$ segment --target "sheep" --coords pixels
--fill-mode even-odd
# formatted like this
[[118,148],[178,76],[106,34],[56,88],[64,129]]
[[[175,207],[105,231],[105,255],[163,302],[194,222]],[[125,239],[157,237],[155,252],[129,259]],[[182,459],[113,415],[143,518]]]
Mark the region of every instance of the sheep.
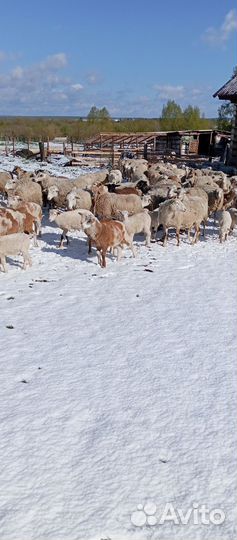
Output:
[[65,238],[68,246],[69,240],[67,233],[72,230],[81,230],[82,224],[82,217],[83,213],[87,214],[88,212],[90,215],[90,212],[86,210],[73,210],[62,212],[56,209],[51,209],[49,213],[49,221],[52,222],[54,221],[57,225],[64,232],[62,232],[60,241],[59,248],[63,248],[63,242]]
[[135,181],[140,179],[140,178],[148,168],[148,162],[144,159],[120,159],[119,163],[119,167],[123,177],[128,178]]
[[10,173],[7,171],[1,171],[0,174],[0,193],[6,194],[7,193],[6,189],[6,185],[12,178],[11,173]]
[[42,207],[43,201],[41,187],[31,179],[27,178],[27,179],[22,178],[15,183],[12,181],[7,182],[6,186],[6,190],[8,194],[15,196],[16,195],[20,197],[24,202],[32,202],[37,204]]
[[131,216],[129,216],[127,211],[121,212],[122,216],[122,220],[125,226],[129,240],[131,248],[134,258],[136,254],[133,244],[133,239],[135,234],[144,233],[145,239],[145,245],[149,247],[150,246],[151,232],[151,218],[147,210],[145,209],[141,212],[139,212]]
[[232,189],[226,194],[224,194],[223,210],[227,210],[237,205],[237,189],[236,187],[232,187]]
[[67,208],[70,210],[77,208],[83,208],[81,209],[91,210],[92,204],[92,199],[91,195],[89,191],[74,187],[71,191],[67,194],[66,199]]
[[97,250],[98,262],[101,267],[106,267],[106,253],[109,248],[117,248],[117,260],[119,261],[121,257],[123,245],[131,246],[129,240],[127,236],[126,229],[124,224],[118,221],[114,220],[105,220],[99,221],[93,214],[87,215],[83,214],[82,217],[82,228],[88,237],[91,244],[95,246]]
[[41,206],[35,203],[29,202],[25,202],[18,196],[10,196],[8,199],[8,203],[10,207],[26,215],[29,214],[33,217],[34,221],[35,241],[35,245],[37,245],[37,241],[36,239],[39,234],[40,237],[41,233],[42,210]]
[[[38,231],[35,218],[29,210],[27,203],[21,205],[15,210],[8,208],[0,208],[0,235],[9,234],[20,232],[24,232],[33,235],[34,239],[34,245],[37,246],[37,231]],[[4,223],[4,217],[8,221]]]
[[67,178],[55,177],[52,183],[52,177],[47,179],[42,176],[38,178],[42,186],[42,179],[46,180],[45,181],[44,186],[44,190],[47,190],[47,201],[53,201],[56,207],[63,207],[67,206],[66,198],[68,194],[73,188],[88,189],[94,184],[103,182],[107,177],[107,171],[104,172],[94,173],[86,175],[83,175],[77,179],[71,180]]
[[203,221],[206,210],[206,205],[201,197],[186,197],[188,198],[183,200],[177,199],[170,199],[160,204],[159,209],[151,213],[152,227],[157,232],[159,225],[163,225],[164,231],[163,245],[167,245],[168,228],[175,228],[176,230],[177,246],[180,242],[180,229],[188,229],[188,236],[190,239],[190,232],[193,226],[195,227],[195,234],[193,239],[193,243],[197,242],[201,222]]
[[133,194],[125,195],[121,195],[113,193],[106,193],[99,188],[95,196],[94,211],[95,215],[101,218],[106,218],[117,217],[119,211],[127,210],[130,214],[134,214],[142,210],[143,204],[141,200],[138,195]]
[[29,251],[31,239],[30,235],[23,233],[14,233],[16,234],[6,235],[0,236],[0,262],[3,268],[3,271],[6,272],[8,271],[6,263],[6,257],[11,256],[17,255],[21,253],[23,256],[23,269],[26,269],[27,262],[31,266],[32,262],[29,255]]
[[97,172],[89,174],[82,175],[77,178],[73,180],[73,185],[79,188],[84,189],[90,189],[93,185],[102,183],[108,180],[108,170],[106,169],[103,171]]
[[120,170],[114,169],[116,170],[111,170],[109,174],[108,175],[108,182],[112,184],[120,184],[122,181],[122,174]]
[[210,215],[215,212],[222,209],[224,202],[224,194],[223,189],[218,186],[212,179],[205,176],[206,177],[198,177],[197,180],[194,185],[203,189],[208,195],[208,211],[209,215]]
[[12,175],[16,175],[18,179],[23,179],[21,178],[30,179],[34,176],[34,173],[31,171],[26,171],[19,166],[15,166],[13,170],[12,171]]
[[232,218],[231,213],[225,210],[221,210],[221,211],[216,212],[216,214],[219,224],[220,229],[219,234],[220,243],[227,240],[232,224]]
[[136,187],[128,186],[124,186],[123,184],[118,186],[116,186],[116,184],[111,183],[113,184],[106,184],[109,193],[126,194],[135,194],[139,196],[143,195],[142,194],[142,191]]
[[61,183],[60,185],[54,184],[49,187],[47,191],[47,200],[49,201],[53,201],[55,207],[65,207],[66,205],[66,198],[69,192],[72,190],[73,186],[72,182],[68,181],[69,182]]
[[185,191],[181,188],[180,192],[178,192],[178,196],[187,207],[191,208],[193,204],[195,208],[198,198],[202,200],[203,218],[202,223],[203,221],[203,236],[205,236],[205,228],[208,218],[208,195],[205,191],[204,189],[197,187],[193,187],[189,188]]
[[235,208],[231,208],[228,210],[231,216],[232,221],[231,225],[231,229],[231,231],[230,229],[231,233],[237,224],[237,209]]
[[24,232],[24,220],[25,216],[21,212],[15,211],[9,208],[0,208],[0,236],[11,234],[19,232]]

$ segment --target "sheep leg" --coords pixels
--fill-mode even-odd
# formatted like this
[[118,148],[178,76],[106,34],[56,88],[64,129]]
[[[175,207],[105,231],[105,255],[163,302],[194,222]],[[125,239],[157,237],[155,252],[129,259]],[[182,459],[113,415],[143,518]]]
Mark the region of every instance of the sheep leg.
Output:
[[133,241],[131,241],[130,246],[130,248],[132,252],[133,257],[135,258],[137,254],[136,248],[135,247],[133,243]]
[[26,270],[27,264],[28,263],[31,268],[32,265],[32,261],[30,255],[26,252],[22,252],[23,258],[23,269]]
[[145,234],[146,239],[145,241],[145,245],[148,247],[150,247],[151,235],[150,231],[147,231]]
[[37,237],[37,233],[35,233],[37,232],[33,233],[34,242],[34,246],[37,247],[38,247]]
[[177,246],[181,245],[180,244],[180,229],[176,229],[176,234],[177,242]]
[[105,268],[106,266],[106,249],[102,249],[101,255],[102,259],[102,262],[101,266]]
[[6,257],[2,255],[0,258],[0,262],[3,268],[3,272],[7,273],[8,271],[7,265],[6,262]]
[[203,236],[205,239],[206,231],[206,220],[203,220]]
[[164,228],[163,244],[163,246],[164,248],[167,244],[168,233],[168,229],[166,228]]
[[88,254],[91,254],[92,250],[92,242],[90,238],[88,238]]
[[68,239],[67,234],[68,230],[63,230],[63,232],[62,232],[60,241],[59,248],[63,248],[63,242],[65,238],[67,241],[67,246],[69,242]]
[[117,261],[118,263],[121,259],[122,255],[122,250],[121,246],[116,246],[117,250]]

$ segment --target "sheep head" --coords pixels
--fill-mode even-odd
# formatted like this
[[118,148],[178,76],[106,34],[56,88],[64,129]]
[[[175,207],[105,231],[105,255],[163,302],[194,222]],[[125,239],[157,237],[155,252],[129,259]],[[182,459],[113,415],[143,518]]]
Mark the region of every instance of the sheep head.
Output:
[[58,186],[54,185],[48,188],[47,198],[49,201],[52,200],[52,199],[57,197],[59,193],[59,189]]
[[71,210],[75,208],[76,208],[76,191],[74,188],[72,191],[68,193],[66,197],[68,209]]
[[60,212],[59,211],[55,209],[51,209],[49,212],[49,220],[50,222],[54,221],[57,216],[57,214],[58,216]]
[[21,203],[22,202],[22,198],[20,196],[16,195],[10,195],[8,198],[8,202],[9,206],[13,208],[18,206],[20,202]]

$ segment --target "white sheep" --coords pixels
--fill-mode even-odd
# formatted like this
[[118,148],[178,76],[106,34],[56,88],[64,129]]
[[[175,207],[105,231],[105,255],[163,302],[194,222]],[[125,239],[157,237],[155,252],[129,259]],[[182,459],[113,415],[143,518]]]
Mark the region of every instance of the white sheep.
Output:
[[133,244],[133,239],[135,234],[144,233],[145,239],[145,245],[150,247],[151,231],[151,218],[147,210],[145,209],[141,212],[139,212],[131,216],[129,216],[127,211],[121,212],[122,216],[122,220],[125,226],[130,244],[131,249],[134,257],[136,256],[136,251]]
[[17,255],[21,253],[23,256],[23,269],[26,269],[27,262],[31,267],[32,263],[29,253],[30,244],[32,236],[24,233],[17,233],[1,236],[0,237],[0,262],[3,268],[3,272],[7,272],[6,257],[13,256]]
[[221,211],[216,212],[216,216],[219,223],[220,230],[219,231],[219,238],[221,243],[227,240],[232,224],[232,218],[230,212],[225,210],[221,210]]
[[67,233],[72,230],[77,230],[77,231],[81,230],[82,226],[82,216],[85,214],[91,214],[91,212],[82,209],[80,210],[74,210],[62,212],[56,209],[51,209],[49,213],[49,221],[52,222],[54,221],[62,231],[60,243],[58,248],[62,248],[64,239],[66,239],[68,246],[69,240]]
[[122,174],[120,170],[116,169],[115,170],[111,170],[108,176],[108,183],[117,184],[121,184],[122,182]]
[[231,233],[237,224],[237,209],[235,208],[231,208],[228,210],[231,216],[232,221],[231,226]]
[[67,194],[66,199],[67,208],[70,210],[77,208],[83,208],[81,209],[91,210],[92,204],[92,200],[90,192],[83,189],[74,187],[71,191]]
[[5,188],[8,194],[14,196],[18,196],[25,202],[32,202],[37,204],[42,207],[43,203],[42,192],[41,187],[31,179],[23,176],[23,177],[15,182],[13,179],[6,183]]
[[[118,217],[120,211],[127,211],[131,214],[137,213],[143,209],[143,205],[142,201],[138,195],[134,194],[125,195],[121,195],[113,193],[106,193],[104,189],[106,187],[102,185],[102,188],[99,188],[95,194],[94,213],[103,220],[105,218]],[[143,204],[146,205],[147,201]]]

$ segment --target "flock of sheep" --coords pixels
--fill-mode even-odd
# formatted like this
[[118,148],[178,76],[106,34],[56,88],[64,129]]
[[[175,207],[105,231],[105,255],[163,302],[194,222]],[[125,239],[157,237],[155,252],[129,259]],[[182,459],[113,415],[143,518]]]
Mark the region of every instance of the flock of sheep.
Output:
[[151,238],[156,239],[158,229],[163,228],[163,246],[167,243],[169,229],[175,229],[178,246],[180,241],[180,231],[188,231],[188,238],[194,229],[192,243],[199,239],[201,223],[205,234],[205,225],[212,214],[219,225],[220,243],[226,239],[237,223],[237,176],[228,177],[225,173],[207,168],[195,168],[163,162],[149,163],[143,159],[121,159],[118,169],[110,171],[105,170],[80,176],[73,180],[63,177],[52,176],[43,170],[28,173],[19,167],[15,167],[12,172],[0,172],[0,192],[2,199],[0,210],[0,261],[3,271],[7,271],[6,257],[22,254],[25,268],[27,264],[31,265],[29,251],[31,239],[37,244],[37,237],[41,235],[42,207],[49,207],[49,221],[54,221],[62,231],[59,247],[63,247],[63,241],[69,242],[67,232],[74,230],[83,230],[88,237],[89,253],[94,246],[97,251],[99,265],[106,267],[106,254],[110,250],[117,255],[117,259],[121,259],[123,247],[128,246],[135,257],[136,252],[133,242],[135,234],[144,233],[146,246],[150,246]]

